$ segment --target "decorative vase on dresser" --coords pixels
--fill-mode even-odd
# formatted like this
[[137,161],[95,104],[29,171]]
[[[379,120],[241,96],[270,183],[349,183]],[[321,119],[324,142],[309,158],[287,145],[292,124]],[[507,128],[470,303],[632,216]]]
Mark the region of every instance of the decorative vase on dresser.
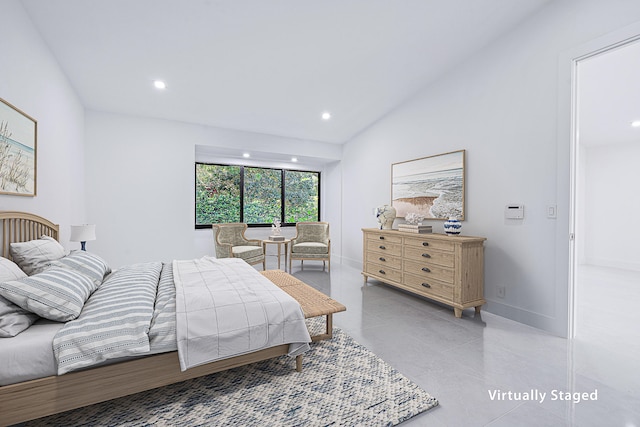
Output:
[[461,318],[463,309],[473,307],[478,314],[482,305],[486,302],[483,296],[483,273],[484,263],[483,258],[485,237],[458,236],[454,239],[442,234],[418,234],[392,230],[381,230],[370,228],[363,228],[363,274],[365,282],[371,277],[388,284],[453,307],[455,316]]
[[461,222],[456,218],[454,217],[450,217],[443,225],[444,230],[446,235],[452,236],[456,236],[460,234],[462,226]]

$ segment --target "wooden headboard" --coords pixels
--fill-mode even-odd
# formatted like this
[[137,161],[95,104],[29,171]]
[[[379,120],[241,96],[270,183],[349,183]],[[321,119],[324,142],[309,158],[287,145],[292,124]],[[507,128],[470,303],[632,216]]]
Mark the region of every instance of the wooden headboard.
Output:
[[10,258],[10,254],[9,247],[10,243],[21,242],[38,239],[43,235],[49,236],[59,241],[59,226],[44,218],[34,214],[24,212],[12,211],[0,211],[0,218],[2,241],[1,255],[6,258]]

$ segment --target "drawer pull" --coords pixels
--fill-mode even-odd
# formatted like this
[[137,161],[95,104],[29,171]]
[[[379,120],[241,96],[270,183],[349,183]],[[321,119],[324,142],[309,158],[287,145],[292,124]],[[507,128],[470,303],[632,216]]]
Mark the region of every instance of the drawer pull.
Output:
[[379,257],[379,260],[384,262],[385,261],[387,260],[383,257]]
[[387,273],[383,270],[379,270],[379,273],[384,274],[385,274]]
[[426,288],[431,288],[431,285],[428,283],[422,283],[422,286]]
[[384,250],[387,248],[383,245],[380,245],[379,248]]
[[386,238],[383,236],[379,236],[380,241],[381,240],[384,240]]
[[427,258],[431,258],[431,255],[427,253],[424,253],[423,252],[422,257]]
[[427,246],[429,246],[429,243],[427,242],[422,242],[422,245],[426,247]]
[[424,268],[423,266],[422,271],[427,272],[431,272],[431,270],[429,268],[425,267]]

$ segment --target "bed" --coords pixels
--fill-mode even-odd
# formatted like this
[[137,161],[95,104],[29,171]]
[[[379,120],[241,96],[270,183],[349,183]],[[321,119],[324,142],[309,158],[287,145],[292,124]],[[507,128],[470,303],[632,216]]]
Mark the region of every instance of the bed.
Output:
[[[98,366],[86,367],[59,375],[51,375],[0,386],[0,425],[5,426],[85,406],[206,375],[244,365],[292,353],[292,346],[297,345],[295,367],[299,372],[302,368],[302,353],[306,350],[297,342],[290,341],[282,344],[272,345],[210,362],[196,357],[189,364],[184,351],[166,351],[151,355],[111,359]],[[59,240],[59,226],[44,218],[30,213],[0,211],[0,219],[2,238],[2,257],[11,258],[11,243],[30,242],[40,239]],[[212,261],[173,261],[172,271],[176,274],[175,280],[176,298],[176,318],[183,317],[191,319],[191,313],[185,313],[183,307],[190,300],[202,300],[197,294],[191,294],[189,277],[213,274],[224,275],[228,273],[209,273]],[[110,288],[106,284],[122,270],[105,275],[104,280],[91,295],[85,304],[80,317],[72,322],[38,321],[15,337],[28,337],[42,330],[45,335],[55,333],[57,338],[62,329],[81,319],[99,290]],[[0,345],[4,345],[14,338],[0,338]],[[292,324],[297,328],[297,320],[284,322],[290,328]],[[200,344],[189,341],[190,348],[197,348]],[[295,331],[297,338],[293,341],[303,341],[300,337],[300,331]],[[247,265],[250,270],[265,280],[263,276]],[[181,345],[181,335],[178,331],[178,347]],[[56,269],[50,266],[43,274]],[[304,317],[298,304],[303,324]],[[304,332],[308,338],[306,326]],[[211,344],[202,344],[205,348]],[[178,322],[178,330],[182,328]]]

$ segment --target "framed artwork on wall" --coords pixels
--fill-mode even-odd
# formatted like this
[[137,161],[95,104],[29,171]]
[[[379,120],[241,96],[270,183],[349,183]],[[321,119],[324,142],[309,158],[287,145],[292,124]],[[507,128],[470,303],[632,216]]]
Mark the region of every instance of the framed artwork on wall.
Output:
[[453,217],[464,221],[465,209],[465,150],[451,152],[392,164],[391,169],[391,193],[392,206],[396,209],[397,217],[405,218],[408,213],[414,213],[426,219],[439,219],[446,220]]
[[37,159],[36,153],[37,145],[37,121],[1,98],[0,100],[0,194],[27,196],[36,196],[36,181]]

